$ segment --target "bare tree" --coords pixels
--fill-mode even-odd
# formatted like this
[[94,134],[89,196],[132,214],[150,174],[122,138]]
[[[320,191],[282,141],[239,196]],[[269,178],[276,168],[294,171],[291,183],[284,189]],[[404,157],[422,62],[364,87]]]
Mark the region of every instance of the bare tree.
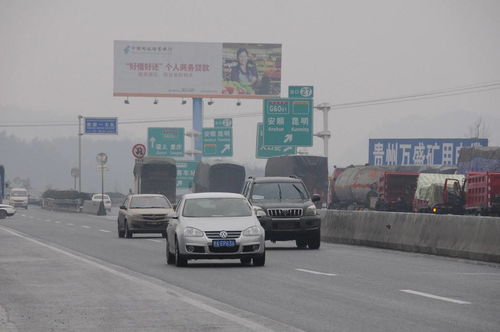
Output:
[[489,129],[483,120],[481,116],[469,126],[469,131],[468,136],[471,138],[488,138],[489,136]]

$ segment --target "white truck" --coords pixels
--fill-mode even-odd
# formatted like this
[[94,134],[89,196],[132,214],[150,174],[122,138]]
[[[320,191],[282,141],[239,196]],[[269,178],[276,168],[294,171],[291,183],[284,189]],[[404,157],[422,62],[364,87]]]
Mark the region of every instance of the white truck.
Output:
[[22,207],[26,209],[28,208],[28,204],[29,196],[28,191],[24,188],[11,188],[8,194],[7,195],[7,200],[9,205],[16,207]]

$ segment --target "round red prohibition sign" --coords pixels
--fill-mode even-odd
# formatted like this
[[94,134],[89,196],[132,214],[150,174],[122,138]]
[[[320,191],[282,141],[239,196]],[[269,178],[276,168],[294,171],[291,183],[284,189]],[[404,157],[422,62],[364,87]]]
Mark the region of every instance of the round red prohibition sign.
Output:
[[132,149],[132,153],[135,158],[140,159],[141,159],[145,156],[146,152],[146,146],[143,144],[135,144]]

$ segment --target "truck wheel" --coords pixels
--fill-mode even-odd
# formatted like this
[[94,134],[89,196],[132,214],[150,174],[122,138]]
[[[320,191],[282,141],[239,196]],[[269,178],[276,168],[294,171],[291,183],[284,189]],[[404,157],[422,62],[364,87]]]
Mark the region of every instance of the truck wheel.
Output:
[[0,210],[0,219],[5,219],[7,216],[7,212],[4,210]]
[[308,245],[309,249],[320,249],[321,239],[320,231],[319,230],[315,232],[314,233],[308,241]]

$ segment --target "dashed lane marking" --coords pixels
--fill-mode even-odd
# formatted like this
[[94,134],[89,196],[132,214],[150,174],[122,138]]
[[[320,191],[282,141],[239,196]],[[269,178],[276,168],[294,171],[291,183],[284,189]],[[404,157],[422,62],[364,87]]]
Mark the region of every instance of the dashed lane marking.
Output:
[[90,226],[82,225],[81,227],[86,229],[90,229]]
[[298,271],[313,274],[318,275],[331,276],[335,276],[338,274],[328,273],[327,273],[315,271],[304,269],[296,269],[296,271]]
[[443,301],[449,302],[457,304],[471,304],[470,302],[458,300],[456,299],[444,297],[427,293],[420,292],[412,290],[401,290],[399,291],[403,292],[424,297],[430,298]]
[[112,231],[101,229],[98,231],[103,232],[109,233]]
[[70,226],[74,226],[74,224],[72,223],[66,223],[66,225]]

